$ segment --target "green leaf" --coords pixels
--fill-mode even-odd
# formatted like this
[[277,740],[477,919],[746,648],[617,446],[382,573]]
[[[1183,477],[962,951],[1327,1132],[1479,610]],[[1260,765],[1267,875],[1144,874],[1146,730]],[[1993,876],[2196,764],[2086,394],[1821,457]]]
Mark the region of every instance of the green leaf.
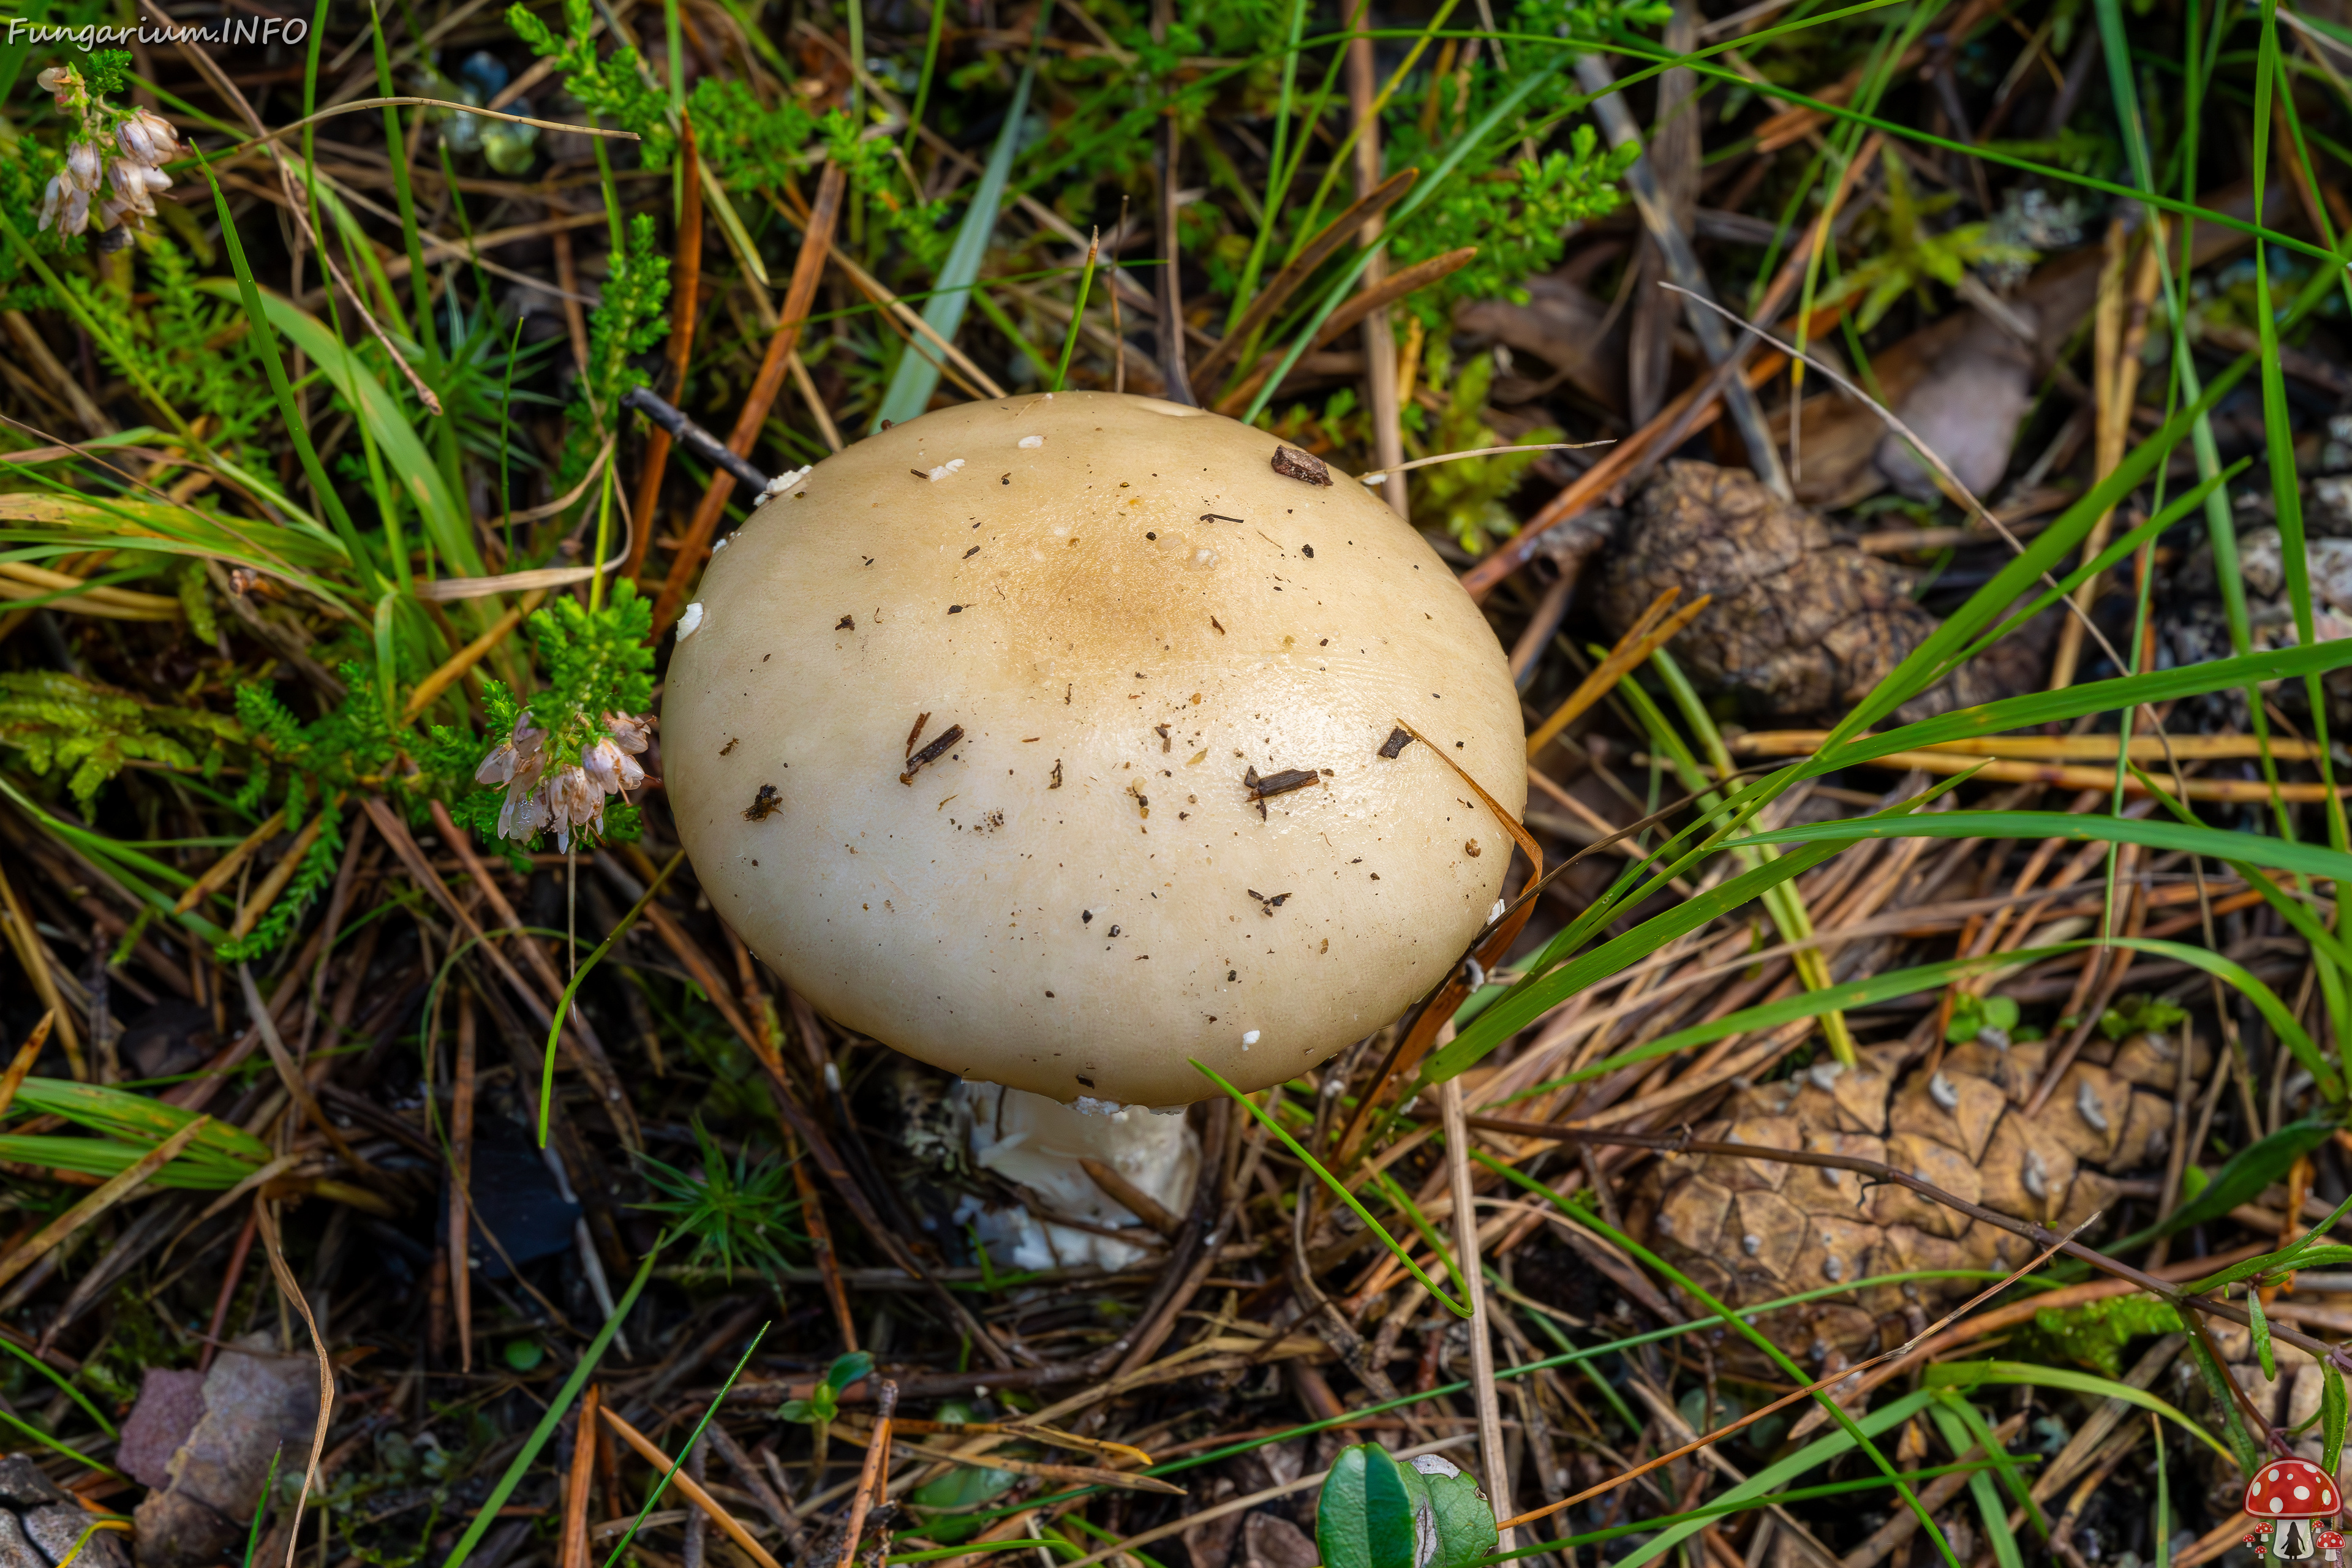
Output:
[[872,1353],[860,1351],[844,1354],[835,1359],[824,1374],[824,1384],[837,1394],[870,1374],[876,1363]]
[[1430,1454],[1402,1462],[1375,1444],[1344,1448],[1328,1471],[1318,1502],[1316,1535],[1325,1568],[1469,1568],[1494,1551],[1498,1538],[1493,1511],[1473,1479],[1447,1459]]
[[2252,1199],[2283,1176],[2297,1157],[2309,1152],[2333,1134],[2333,1122],[2312,1119],[2292,1122],[2232,1156],[2193,1199],[2183,1203],[2167,1218],[2110,1246],[2109,1251],[2123,1255],[2165,1234],[2218,1218]]
[[2328,1475],[2337,1474],[2347,1426],[2347,1395],[2342,1373],[2331,1360],[2320,1363],[2322,1373],[2321,1421],[2323,1442],[2322,1469]]
[[2263,1309],[2259,1291],[2249,1290],[2243,1297],[2248,1314],[2253,1350],[2264,1377],[2274,1382],[2277,1376],[2273,1349],[2268,1321]]
[[1424,1515],[1433,1537],[1433,1552],[1417,1559],[1416,1568],[1470,1568],[1496,1549],[1499,1537],[1493,1509],[1472,1476],[1441,1456],[1426,1454],[1405,1462],[1421,1478],[1427,1496]]

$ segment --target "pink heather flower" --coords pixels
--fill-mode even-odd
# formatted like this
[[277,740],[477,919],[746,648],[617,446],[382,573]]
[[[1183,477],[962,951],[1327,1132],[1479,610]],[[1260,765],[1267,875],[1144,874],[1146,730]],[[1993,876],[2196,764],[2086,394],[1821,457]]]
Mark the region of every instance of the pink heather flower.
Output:
[[84,141],[73,143],[68,149],[64,172],[66,178],[83,192],[95,192],[100,184],[101,174],[101,162],[100,150],[96,142]]

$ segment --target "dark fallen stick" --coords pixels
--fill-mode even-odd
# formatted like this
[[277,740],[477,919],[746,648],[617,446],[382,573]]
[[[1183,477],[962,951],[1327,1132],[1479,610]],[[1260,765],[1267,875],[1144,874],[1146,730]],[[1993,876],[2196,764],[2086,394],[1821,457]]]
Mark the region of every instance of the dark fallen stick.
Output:
[[641,412],[701,460],[719,468],[756,492],[765,490],[770,477],[730,450],[720,439],[645,387],[635,388],[621,399],[622,406]]

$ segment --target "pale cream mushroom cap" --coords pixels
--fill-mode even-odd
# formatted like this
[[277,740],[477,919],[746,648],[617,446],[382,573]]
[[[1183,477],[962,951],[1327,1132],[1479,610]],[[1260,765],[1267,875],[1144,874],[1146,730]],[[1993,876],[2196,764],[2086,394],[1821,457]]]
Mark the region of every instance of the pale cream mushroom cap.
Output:
[[[1351,477],[1320,488],[1275,471],[1276,437],[1231,419],[1137,396],[1068,392],[946,408],[856,443],[761,505],[707,569],[698,626],[677,644],[664,695],[663,768],[677,824],[713,907],[750,946],[828,1016],[941,1069],[1052,1097],[1173,1106],[1213,1093],[1189,1057],[1250,1090],[1284,1081],[1392,1020],[1456,961],[1496,906],[1513,841],[1432,745],[1378,754],[1402,718],[1518,816],[1525,806],[1524,731],[1504,654],[1482,616],[1429,544]],[[1244,773],[1313,769],[1318,783],[1252,805]],[[929,713],[917,750],[960,725],[963,739],[904,782],[909,727]]]

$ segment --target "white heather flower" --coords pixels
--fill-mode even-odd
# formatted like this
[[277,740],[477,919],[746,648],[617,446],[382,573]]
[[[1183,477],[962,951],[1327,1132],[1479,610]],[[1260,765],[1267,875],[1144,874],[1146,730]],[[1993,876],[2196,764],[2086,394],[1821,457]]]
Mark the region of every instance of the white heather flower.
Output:
[[604,716],[604,722],[622,751],[634,754],[641,754],[648,748],[650,738],[650,725],[646,718],[607,711]]
[[550,813],[544,801],[537,790],[510,790],[497,819],[499,837],[528,840],[550,825]]
[[548,778],[544,791],[560,849],[569,851],[573,832],[586,826],[601,831],[606,795],[591,781],[585,770],[577,766],[560,769]]
[[125,157],[135,163],[153,168],[179,154],[180,145],[175,128],[166,120],[150,110],[141,108],[122,121],[117,129],[117,141]]
[[94,192],[98,188],[101,175],[101,161],[100,148],[96,142],[85,141],[73,143],[68,149],[65,165],[65,176],[73,184],[84,192]]
[[70,68],[54,67],[41,71],[37,79],[41,89],[51,94],[58,107],[62,110],[71,109],[73,97],[79,92],[81,84],[78,73]]
[[57,222],[62,195],[68,187],[63,176],[54,176],[47,182],[37,216],[37,227],[45,230],[49,228]]
[[57,227],[60,233],[68,236],[80,234],[88,227],[89,213],[89,194],[65,182],[61,195],[61,202],[57,218]]
[[583,748],[580,764],[589,779],[604,794],[624,793],[635,789],[643,784],[645,776],[642,767],[612,737],[608,736]]

